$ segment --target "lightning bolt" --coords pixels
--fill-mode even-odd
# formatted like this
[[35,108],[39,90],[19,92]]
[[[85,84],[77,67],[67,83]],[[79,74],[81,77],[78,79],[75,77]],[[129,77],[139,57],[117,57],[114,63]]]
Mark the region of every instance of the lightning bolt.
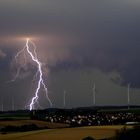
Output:
[[35,95],[32,99],[30,105],[30,110],[34,109],[34,105],[37,101],[39,97],[38,98],[38,93],[41,87],[41,83],[42,84],[45,90],[46,94],[46,96],[51,106],[52,106],[52,103],[48,96],[47,92],[47,88],[44,82],[43,78],[42,67],[42,63],[38,60],[36,50],[35,44],[34,46],[33,44],[34,48],[34,54],[30,51],[29,46],[29,40],[30,42],[29,38],[27,38],[26,43],[26,49],[28,53],[31,57],[32,60],[36,63],[38,67],[39,77],[38,84],[37,88],[35,92]]
[[[37,85],[37,87],[35,91],[34,95],[31,100],[31,102],[29,106],[29,109],[32,110],[34,109],[35,104],[39,104],[38,103],[39,94],[38,96],[39,92],[39,91],[41,88],[41,84],[44,89],[46,94],[46,97],[51,107],[52,105],[52,103],[48,95],[48,90],[46,85],[43,79],[42,63],[39,61],[36,50],[36,46],[28,37],[26,40],[26,43],[23,49],[22,49],[16,54],[15,59],[17,63],[17,58],[18,58],[20,54],[24,52],[24,57],[25,61],[24,62],[24,66],[26,63],[26,58],[25,51],[27,51],[27,53],[30,57],[32,61],[36,63],[37,67],[37,71],[36,75],[40,74],[39,75],[39,79]],[[11,81],[15,81],[18,76],[20,72],[21,67],[18,68],[15,78]],[[30,46],[31,48],[30,43],[33,47],[33,51],[31,51]]]
[[24,54],[24,64],[17,69],[17,72],[15,78],[14,77],[13,82],[17,79],[20,73],[22,66],[23,68],[26,64],[26,57],[24,49],[25,49],[24,47],[22,51],[21,49],[21,52],[17,53],[17,56],[16,54],[15,59],[17,64],[17,58],[20,54],[23,50]]
[[19,51],[15,56],[15,60],[17,65],[18,63],[18,58],[23,52],[24,58],[24,62],[22,66],[20,65],[17,69],[16,73],[13,79],[9,81],[5,82],[8,83],[15,82],[16,80],[19,76],[21,70],[26,64],[26,59],[25,50],[26,48],[25,47]]

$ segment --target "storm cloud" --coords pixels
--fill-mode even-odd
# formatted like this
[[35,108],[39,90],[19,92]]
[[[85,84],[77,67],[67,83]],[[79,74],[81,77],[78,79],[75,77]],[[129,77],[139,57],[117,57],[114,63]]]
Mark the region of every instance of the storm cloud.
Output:
[[[76,74],[79,70],[88,69],[93,70],[97,69],[103,73],[101,75],[113,73],[117,73],[120,77],[118,80],[115,76],[114,83],[117,79],[117,83],[122,88],[131,82],[131,87],[140,88],[139,72],[140,70],[140,38],[140,4],[139,0],[93,0],[52,0],[54,1],[46,0],[26,0],[22,1],[16,0],[0,0],[0,21],[1,19],[0,28],[0,59],[3,58],[1,63],[2,69],[11,68],[12,74],[16,66],[14,63],[14,56],[25,44],[25,40],[20,38],[32,37],[37,45],[38,56],[40,60],[51,74],[54,73],[58,78],[60,70],[67,71],[72,70],[71,74]],[[27,75],[22,77],[29,77],[30,73],[28,70],[35,70],[30,66],[22,72]],[[55,77],[52,76],[52,82]]]
[[0,49],[0,58],[2,58],[6,57],[6,54],[2,51]]

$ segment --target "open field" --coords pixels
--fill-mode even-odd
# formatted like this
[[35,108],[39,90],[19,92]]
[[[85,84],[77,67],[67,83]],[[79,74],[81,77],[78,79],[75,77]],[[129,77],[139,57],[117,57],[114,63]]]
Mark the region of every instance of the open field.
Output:
[[54,123],[52,123],[44,121],[34,120],[16,120],[8,121],[10,120],[6,121],[0,121],[0,127],[8,126],[8,125],[12,126],[16,126],[29,125],[34,124],[40,128],[52,128],[50,129],[55,128],[62,128],[70,126],[66,124]]
[[[22,140],[33,140],[37,139],[46,140],[46,139],[49,140],[81,140],[85,137],[90,136],[96,139],[100,139],[107,138],[111,137],[115,135],[116,131],[121,129],[125,126],[121,125],[117,126],[97,126],[85,127],[69,128],[53,129],[43,130],[27,132],[19,133],[9,134],[5,134],[7,135],[0,134],[0,140],[17,140],[15,139]],[[128,125],[128,128],[131,128],[131,126],[129,127]]]
[[[97,140],[102,139],[109,138],[115,136],[116,132],[124,128],[124,126],[127,128],[132,128],[133,126],[124,125],[128,120],[132,120],[137,122],[139,117],[139,110],[130,110],[135,112],[136,113],[132,113],[125,111],[123,112],[119,110],[115,112],[111,110],[102,110],[97,112],[86,109],[84,111],[83,109],[69,110],[53,109],[55,110],[38,110],[36,111],[34,117],[32,113],[33,112],[25,112],[21,113],[13,112],[2,112],[2,114],[0,114],[0,130],[1,128],[0,140],[33,140],[37,139],[48,140],[81,140],[86,137],[90,136]],[[92,120],[94,126],[89,126],[88,125],[90,121],[90,124]],[[71,124],[66,124],[65,121],[69,119],[70,123]],[[79,125],[79,120],[83,120],[83,124]],[[97,121],[99,120],[100,122],[100,126],[96,126],[94,125],[98,125]],[[53,123],[50,123],[51,119],[54,119]],[[76,120],[73,124],[72,120],[74,119]],[[41,119],[39,120],[31,120],[33,119]],[[46,121],[40,121],[44,119],[45,120],[46,118]],[[79,126],[86,126],[84,127],[77,127]],[[108,122],[108,119],[112,121]],[[112,119],[115,117],[117,119]],[[92,119],[95,118],[97,119]],[[118,125],[121,124],[123,125]],[[74,126],[76,127],[71,127]]]

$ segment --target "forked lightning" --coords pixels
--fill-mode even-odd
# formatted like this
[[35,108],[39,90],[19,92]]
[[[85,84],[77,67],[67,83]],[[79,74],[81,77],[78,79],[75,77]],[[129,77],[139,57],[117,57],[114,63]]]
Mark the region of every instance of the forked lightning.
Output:
[[[30,111],[31,110],[35,109],[34,107],[37,102],[38,104],[39,92],[40,88],[41,90],[41,84],[44,89],[46,94],[46,97],[51,107],[52,105],[52,103],[48,96],[48,95],[47,91],[48,93],[47,87],[43,79],[42,63],[39,61],[36,50],[36,46],[33,41],[31,41],[28,37],[26,40],[26,43],[23,49],[19,51],[15,57],[17,63],[17,59],[21,53],[24,53],[24,55],[26,50],[27,54],[29,54],[29,55],[31,59],[31,60],[35,62],[37,66],[37,74],[39,74],[39,79],[37,83],[38,83],[34,95],[31,100],[31,102],[29,106]],[[16,79],[20,71],[20,68],[19,68],[15,77],[13,81]],[[31,48],[30,43],[33,47],[33,51],[31,51],[30,46]],[[25,55],[24,56],[25,58]],[[25,62],[26,64],[26,61]]]

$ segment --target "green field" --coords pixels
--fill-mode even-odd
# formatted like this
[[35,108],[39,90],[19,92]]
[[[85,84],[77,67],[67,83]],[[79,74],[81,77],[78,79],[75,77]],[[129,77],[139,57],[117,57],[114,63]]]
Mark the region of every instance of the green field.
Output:
[[0,140],[17,140],[15,139],[22,140],[36,140],[34,139],[40,140],[38,139],[45,140],[81,140],[86,137],[89,136],[90,136],[96,139],[100,139],[112,137],[115,135],[117,130],[121,130],[124,126],[121,125],[117,126],[119,125],[115,126],[99,126],[83,127],[71,128],[51,129],[35,131],[19,133],[7,134],[0,134]]

